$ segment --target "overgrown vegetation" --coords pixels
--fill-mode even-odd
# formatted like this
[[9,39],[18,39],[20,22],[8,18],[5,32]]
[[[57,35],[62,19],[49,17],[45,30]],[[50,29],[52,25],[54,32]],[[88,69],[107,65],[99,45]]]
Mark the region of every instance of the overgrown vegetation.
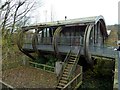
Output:
[[58,59],[51,55],[47,55],[45,56],[37,57],[37,59],[32,62],[34,62],[44,64],[51,66],[53,66],[54,68],[55,64],[55,63],[57,60]]
[[93,89],[93,88],[97,90],[104,90],[109,89],[107,90],[112,90],[113,86],[113,76],[114,62],[116,61],[107,60],[107,61],[104,59],[99,58],[98,60],[97,58],[97,64],[92,68],[94,69],[90,69],[83,73],[83,83],[81,87],[79,88],[86,89]]
[[106,38],[105,44],[108,46],[117,46],[118,34],[118,26],[116,25],[111,25],[107,26],[107,29],[112,31],[111,32],[107,39]]
[[23,60],[23,58],[24,54],[20,52],[16,44],[16,41],[17,35],[13,34],[15,35],[12,35],[12,37],[2,38],[2,70],[4,70],[14,68],[20,65],[22,64],[20,63],[19,62]]

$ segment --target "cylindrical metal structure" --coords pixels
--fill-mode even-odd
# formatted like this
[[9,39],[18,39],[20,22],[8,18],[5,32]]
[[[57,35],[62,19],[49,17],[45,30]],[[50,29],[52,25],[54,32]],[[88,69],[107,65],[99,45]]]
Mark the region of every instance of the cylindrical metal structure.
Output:
[[[84,55],[87,61],[87,62],[92,64],[91,54],[91,50],[90,47],[96,45],[104,45],[104,40],[108,37],[105,22],[103,16],[100,15],[100,16],[89,17],[83,18],[74,19],[62,21],[51,22],[39,24],[40,25],[34,25],[22,27],[23,30],[21,34],[20,35],[31,29],[36,29],[36,31],[33,36],[32,42],[32,46],[35,52],[36,51],[40,51],[37,47],[38,39],[37,34],[41,31],[42,31],[40,39],[41,37],[42,39],[45,33],[46,37],[44,37],[44,39],[51,38],[53,38],[51,42],[54,49],[54,51],[56,54],[56,55],[60,54],[58,49],[59,45],[58,45],[60,41],[63,37],[64,35],[64,39],[65,37],[67,41],[64,42],[67,43],[68,41],[71,46],[77,44],[79,46],[82,40],[84,51]],[[18,41],[18,46],[22,52],[22,47],[20,45],[21,37],[19,37],[20,39]],[[54,33],[49,35],[52,37],[48,37],[46,36],[50,33],[49,32],[53,32]],[[47,29],[52,30],[48,32],[47,32]],[[75,38],[78,37],[80,38]],[[83,37],[83,41],[82,39]]]

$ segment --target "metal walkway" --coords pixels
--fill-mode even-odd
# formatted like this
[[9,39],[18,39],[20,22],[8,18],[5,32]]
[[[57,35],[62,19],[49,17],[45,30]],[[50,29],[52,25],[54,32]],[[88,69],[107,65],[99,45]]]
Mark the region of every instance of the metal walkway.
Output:
[[18,36],[19,36],[17,41],[18,41],[17,43],[19,50],[28,56],[33,59],[35,59],[35,57],[31,55],[29,51],[35,52],[39,55],[41,54],[36,51],[50,52],[54,52],[57,57],[61,56],[58,54],[66,54],[72,49],[75,54],[79,47],[81,49],[81,53],[80,54],[85,56],[85,58],[88,62],[92,62],[91,57],[92,55],[96,55],[106,57],[116,58],[116,52],[114,52],[114,47],[106,47],[105,45],[105,41],[108,37],[106,27],[103,16],[97,16],[95,17],[89,17],[85,18],[77,19],[62,21],[51,23],[46,23],[37,25],[33,25],[22,27],[22,29]]
[[[101,46],[92,46],[91,45],[90,50],[91,55],[96,55],[100,56],[107,57],[115,58],[117,54],[114,50],[114,47],[107,47],[103,46],[105,47]],[[59,52],[62,53],[68,53],[71,49],[71,48],[75,50],[73,51],[75,54],[78,49],[78,46],[71,46],[63,45],[59,45],[58,48]],[[38,45],[36,46],[38,50],[42,51],[46,51],[53,52],[54,51],[54,47],[51,45]],[[33,50],[32,45],[33,44],[24,44],[23,47],[23,49],[28,50]],[[84,55],[84,49],[81,45],[81,55]]]

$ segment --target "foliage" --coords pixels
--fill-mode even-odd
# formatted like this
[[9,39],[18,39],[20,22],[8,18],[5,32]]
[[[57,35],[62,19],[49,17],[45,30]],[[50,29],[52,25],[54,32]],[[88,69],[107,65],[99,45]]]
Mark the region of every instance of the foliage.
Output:
[[94,65],[93,69],[89,69],[86,73],[87,73],[89,78],[89,74],[91,76],[92,74],[92,77],[99,77],[97,78],[101,77],[99,78],[104,77],[108,78],[111,77],[113,74],[112,70],[113,72],[114,69],[114,61],[103,59],[99,58],[98,60],[97,58],[97,63],[98,64]]
[[104,59],[98,58],[97,60],[97,64],[92,68],[94,69],[88,69],[87,71],[83,72],[83,83],[81,87],[79,88],[82,89],[91,89],[100,90],[104,90],[109,89],[107,90],[112,90],[113,83],[112,79],[113,75],[112,71],[114,67],[114,61],[112,61]]
[[19,50],[16,44],[16,40],[17,36],[18,35],[14,34],[11,36],[7,36],[7,38],[2,38],[2,60],[3,64],[11,63],[17,61],[23,60],[23,57],[21,56],[24,56]]
[[37,57],[37,59],[32,62],[34,62],[44,64],[51,66],[55,67],[53,66],[55,66],[55,62],[58,60],[54,57],[55,56],[49,55],[45,56],[41,56]]
[[42,57],[36,57],[38,58],[34,61],[37,63],[45,64],[47,61],[44,57],[40,56]]
[[53,56],[49,55],[48,57],[49,59],[47,63],[46,64],[54,67],[55,65],[55,63],[57,60],[58,59]]

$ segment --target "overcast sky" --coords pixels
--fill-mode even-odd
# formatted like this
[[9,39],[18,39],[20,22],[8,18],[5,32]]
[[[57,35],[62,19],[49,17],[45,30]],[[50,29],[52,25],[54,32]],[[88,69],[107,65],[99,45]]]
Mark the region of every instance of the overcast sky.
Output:
[[[64,17],[67,16],[67,19],[71,19],[85,17],[94,16],[103,15],[104,18],[107,25],[118,24],[118,3],[120,0],[42,0],[43,5],[41,6],[43,7],[41,7],[36,10],[35,17],[37,17],[36,22],[36,23],[41,22],[51,21],[51,16],[52,16],[52,20],[55,21],[60,20],[64,20]],[[51,13],[52,11],[52,14]]]

